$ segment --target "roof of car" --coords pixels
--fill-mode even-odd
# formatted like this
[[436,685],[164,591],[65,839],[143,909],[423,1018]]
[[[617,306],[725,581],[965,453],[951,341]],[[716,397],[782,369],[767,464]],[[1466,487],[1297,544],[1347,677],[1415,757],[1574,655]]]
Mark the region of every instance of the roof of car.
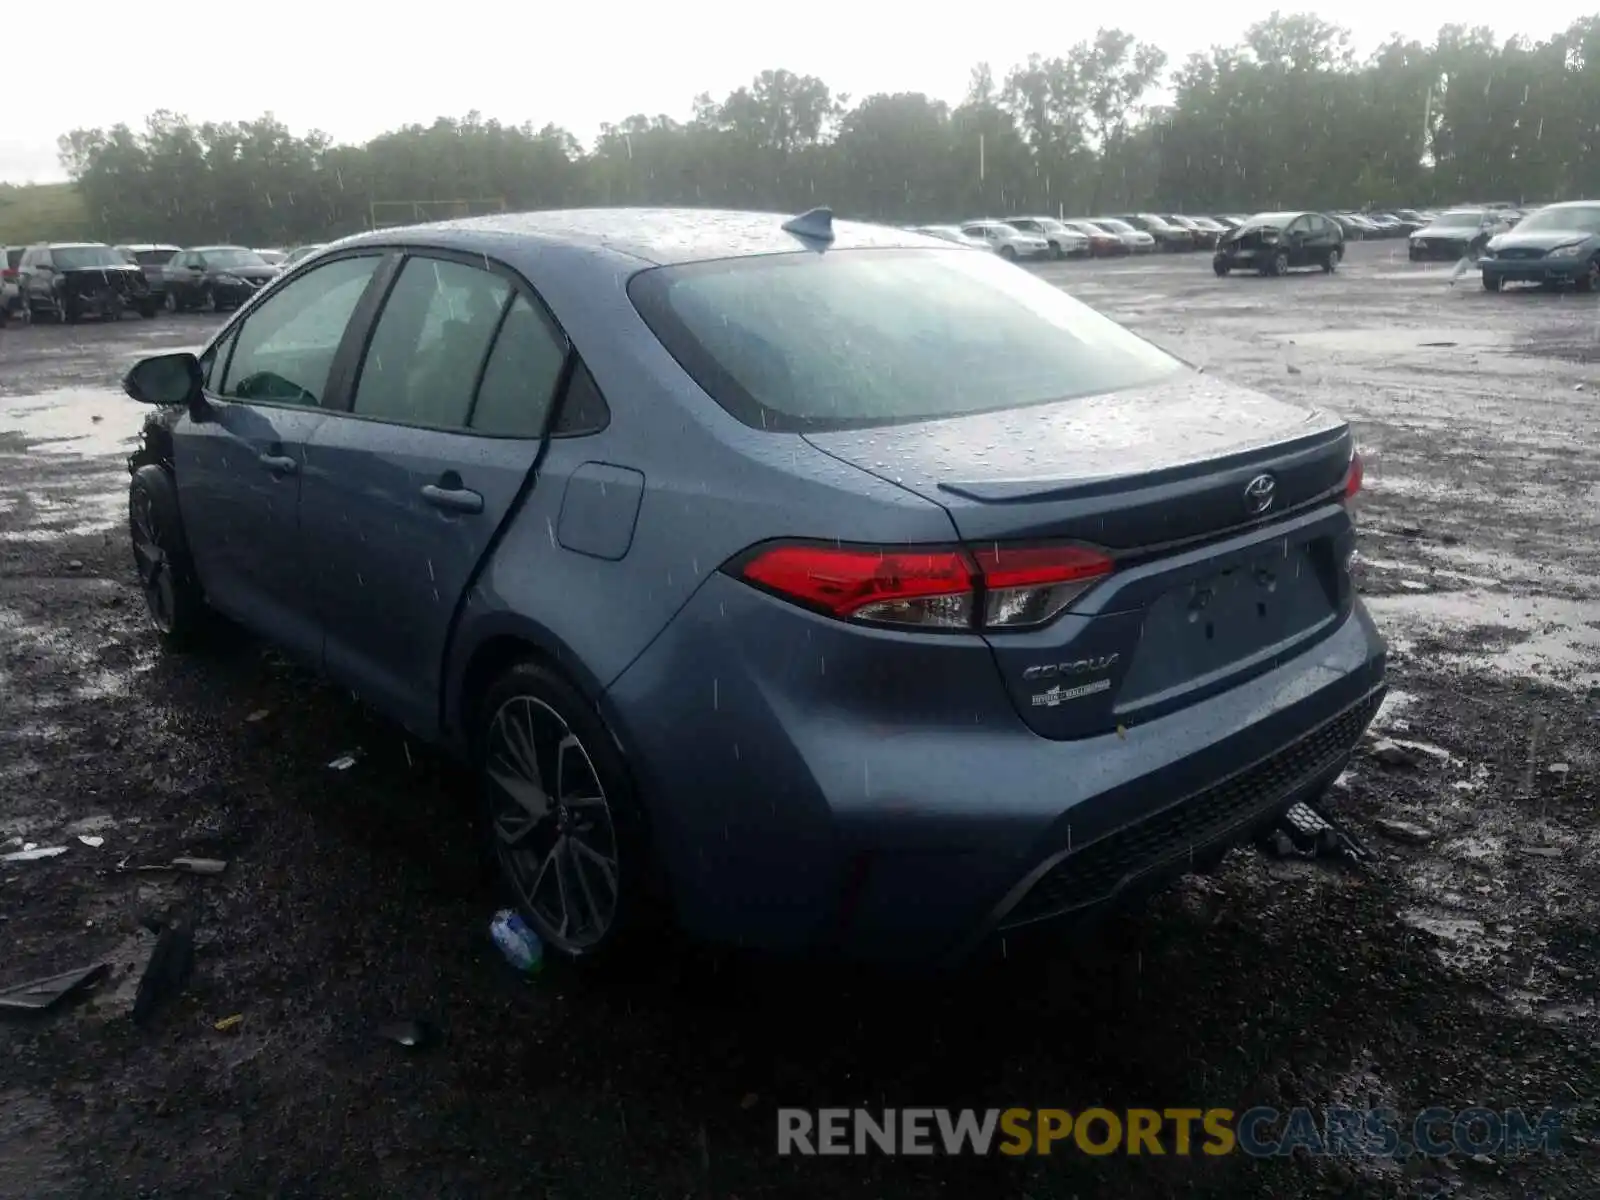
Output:
[[197,253],[201,253],[220,250],[248,250],[251,248],[235,244],[218,244],[216,245],[197,246],[188,248],[188,252]]
[[180,247],[170,244],[148,243],[120,243],[116,248],[137,252],[146,251],[179,251]]
[[[798,214],[682,208],[596,208],[493,215],[376,231],[352,237],[340,245],[379,243],[439,244],[485,249],[508,242],[555,244],[583,248],[657,265],[790,252],[813,244],[781,228]],[[939,239],[887,226],[834,219],[832,249],[937,246]]]

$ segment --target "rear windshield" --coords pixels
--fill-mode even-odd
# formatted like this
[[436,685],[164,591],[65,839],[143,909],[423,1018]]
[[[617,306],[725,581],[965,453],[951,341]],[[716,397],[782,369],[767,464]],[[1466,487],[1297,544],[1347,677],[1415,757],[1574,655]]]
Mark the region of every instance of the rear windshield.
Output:
[[154,266],[166,264],[174,255],[177,251],[168,249],[154,250],[135,251],[134,256],[137,263],[142,266]]
[[643,319],[689,374],[731,415],[757,429],[794,432],[866,427],[944,418],[1033,405],[1149,384],[1186,370],[1179,361],[1045,282],[995,257],[957,250],[853,250],[761,256],[655,268],[633,277],[628,292]]
[[24,248],[20,247],[12,247],[6,249],[6,260],[5,264],[8,269],[15,269],[18,265],[24,252]]
[[1477,227],[1484,222],[1486,215],[1484,210],[1477,209],[1446,211],[1433,222],[1440,227]]

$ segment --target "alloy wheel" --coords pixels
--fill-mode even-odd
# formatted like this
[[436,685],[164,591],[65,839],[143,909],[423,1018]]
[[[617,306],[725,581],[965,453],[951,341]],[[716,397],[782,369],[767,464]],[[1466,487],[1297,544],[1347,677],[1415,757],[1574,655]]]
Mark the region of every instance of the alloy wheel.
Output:
[[165,292],[164,301],[164,306],[169,313],[176,313],[178,310],[178,306],[176,294],[170,288]]
[[495,714],[486,736],[484,765],[494,849],[501,868],[543,938],[570,954],[581,954],[599,945],[615,923],[620,895],[617,836],[605,790],[586,747],[562,717],[548,704],[534,696],[514,695]]
[[177,605],[170,562],[160,543],[160,533],[151,498],[147,492],[136,489],[130,503],[132,541],[135,563],[150,619],[160,633],[170,634],[175,626]]

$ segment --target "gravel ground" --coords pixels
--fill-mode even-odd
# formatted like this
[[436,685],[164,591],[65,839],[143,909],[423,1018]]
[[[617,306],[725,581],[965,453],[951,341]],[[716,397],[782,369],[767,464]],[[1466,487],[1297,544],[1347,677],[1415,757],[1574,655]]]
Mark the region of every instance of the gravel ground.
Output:
[[[735,960],[672,944],[625,977],[594,979],[555,969],[531,985],[511,980],[485,939],[491,900],[456,770],[242,635],[203,657],[163,657],[143,622],[125,535],[125,452],[141,412],[114,387],[138,354],[201,342],[207,317],[0,333],[0,853],[30,842],[70,847],[52,860],[0,864],[0,983],[107,960],[113,975],[88,1000],[32,1020],[0,1022],[0,1196],[266,1195],[665,1197],[1193,1197],[1240,1200],[1336,1196],[1594,1197],[1600,1076],[1600,823],[1594,781],[1600,770],[1600,539],[1600,303],[1590,296],[1482,293],[1475,278],[1406,263],[1394,243],[1356,244],[1339,274],[1215,280],[1204,257],[1042,267],[1043,274],[1208,370],[1352,417],[1369,461],[1359,567],[1364,593],[1394,645],[1393,694],[1378,722],[1412,765],[1387,766],[1363,749],[1330,804],[1378,853],[1363,870],[1234,853],[1219,876],[1189,879],[1084,947],[1016,956],[934,985]],[[1173,1106],[1567,1107],[1564,1155],[1413,1162],[1227,1158],[793,1159],[775,1155],[776,1106]],[[143,1029],[127,1013],[153,938],[138,921],[144,912],[189,912],[199,924],[196,969],[188,989]],[[116,866],[179,854],[229,858],[228,874],[205,879],[119,873]],[[373,1035],[385,1021],[430,1020],[436,1043],[409,1051]],[[331,772],[328,761],[359,748],[354,769]]]

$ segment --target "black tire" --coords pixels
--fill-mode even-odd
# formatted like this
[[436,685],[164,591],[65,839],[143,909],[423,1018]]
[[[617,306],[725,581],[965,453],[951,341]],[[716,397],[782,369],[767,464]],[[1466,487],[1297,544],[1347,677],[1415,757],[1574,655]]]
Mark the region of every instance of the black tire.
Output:
[[1066,252],[1058,242],[1049,242],[1051,258],[1058,261],[1067,258]]
[[175,481],[164,467],[148,463],[134,472],[129,492],[129,526],[136,572],[150,619],[165,647],[174,650],[189,649],[201,639],[208,614],[182,526]]
[[1482,285],[1485,290],[1491,292],[1500,292],[1503,280],[1499,276],[1486,273],[1482,275]]
[[[488,853],[497,870],[502,890],[542,939],[548,953],[565,960],[599,965],[626,957],[626,948],[663,908],[664,889],[653,865],[646,815],[616,742],[593,707],[564,676],[542,663],[528,659],[508,669],[489,687],[475,711],[472,742]],[[514,747],[532,745],[542,786],[529,794],[542,803],[543,813],[535,814],[494,776],[517,779],[520,757]],[[608,917],[601,918],[608,881],[614,884]],[[556,922],[555,906],[573,904],[563,921]],[[559,776],[555,767],[560,745],[568,745]],[[565,841],[570,850],[559,858],[555,847]],[[581,927],[571,920],[574,913],[589,923]],[[571,848],[585,846],[598,858]],[[611,861],[609,876],[599,860]]]
[[1225,277],[1229,275],[1231,268],[1227,262],[1219,260],[1214,260],[1213,267],[1215,275],[1219,277]]
[[1331,248],[1323,261],[1322,268],[1325,273],[1333,274],[1337,271],[1343,253],[1339,247]]
[[1289,256],[1285,251],[1279,250],[1274,254],[1267,267],[1267,274],[1277,277],[1287,274],[1289,269]]
[[1008,245],[1000,247],[1000,256],[1010,262],[1015,262],[1017,258],[1017,254],[1014,248]]
[[81,316],[77,306],[70,297],[58,296],[56,300],[57,307],[56,312],[58,323],[77,324]]
[[1587,271],[1575,280],[1575,287],[1577,291],[1585,293],[1593,293],[1600,290],[1600,255],[1590,261]]
[[164,295],[163,303],[168,313],[177,314],[183,312],[185,307],[180,300],[175,289],[168,288]]
[[142,318],[147,319],[153,319],[157,314],[160,307],[157,301],[153,299],[142,300],[138,305],[138,311]]

